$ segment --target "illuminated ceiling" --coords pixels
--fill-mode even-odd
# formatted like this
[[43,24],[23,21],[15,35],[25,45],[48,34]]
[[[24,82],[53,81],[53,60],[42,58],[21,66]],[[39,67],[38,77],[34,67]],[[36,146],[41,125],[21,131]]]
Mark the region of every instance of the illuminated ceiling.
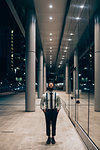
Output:
[[[40,37],[44,54],[46,65],[47,63],[47,70],[48,70],[55,73],[59,72],[65,66],[66,62],[70,61],[71,58],[75,49],[78,48],[77,45],[82,36],[90,22],[89,22],[99,5],[100,1],[98,0],[33,0],[12,0],[17,11],[20,17],[21,15],[23,19],[23,25],[25,28],[25,10],[26,8],[33,9],[35,8],[38,26],[39,31],[40,33]],[[39,42],[36,44],[38,45],[41,43]]]

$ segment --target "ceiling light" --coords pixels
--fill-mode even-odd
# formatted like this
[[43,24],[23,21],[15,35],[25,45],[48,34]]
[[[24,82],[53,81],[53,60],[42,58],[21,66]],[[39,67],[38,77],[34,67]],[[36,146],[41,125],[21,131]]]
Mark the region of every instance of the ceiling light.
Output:
[[52,59],[52,57],[49,58]]
[[17,69],[14,69],[15,71],[16,74]]
[[68,41],[72,41],[73,40],[69,38]]
[[15,68],[18,70],[21,68],[17,67]]
[[13,57],[13,54],[10,56]]
[[64,55],[61,57],[66,57]]
[[79,74],[79,78],[81,75],[82,74]]
[[49,56],[52,57],[52,55]]
[[76,16],[76,20],[79,20],[81,18],[77,17]]
[[48,34],[51,36],[52,34],[53,33]]
[[67,51],[68,50],[64,50],[65,54]]
[[14,33],[14,30],[11,30],[11,33]]
[[62,67],[60,66],[59,64],[58,68]]
[[52,50],[49,51],[52,52]]
[[50,16],[49,19],[50,20],[52,20],[54,18]]
[[52,49],[52,47],[49,48]]
[[75,35],[72,33],[70,33],[70,35]]
[[61,58],[64,59],[64,57]]
[[89,69],[86,67],[84,67],[84,70]]
[[79,7],[83,9],[84,7],[84,5],[82,5]]
[[50,68],[52,68],[52,65],[50,65]]
[[59,63],[62,64],[64,62],[62,61]]
[[68,49],[68,47],[65,47],[65,49]]
[[53,4],[52,6],[50,3],[49,8],[53,8]]
[[49,40],[52,41],[52,39]]

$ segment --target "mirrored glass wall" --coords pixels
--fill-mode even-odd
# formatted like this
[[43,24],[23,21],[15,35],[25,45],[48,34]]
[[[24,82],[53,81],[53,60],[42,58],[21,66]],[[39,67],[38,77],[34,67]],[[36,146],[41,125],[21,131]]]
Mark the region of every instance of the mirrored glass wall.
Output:
[[[71,94],[66,94],[65,105],[66,105],[65,110],[66,108],[69,117],[75,125],[76,122],[83,130],[86,134],[100,150],[100,111],[95,111],[95,80],[96,80],[94,75],[95,73],[95,47],[95,29],[94,31],[95,24],[94,22],[96,13],[97,14],[100,14],[99,9],[95,11],[95,12],[94,16],[92,12],[93,7],[96,7],[93,5],[93,1],[86,0],[83,11],[81,13],[80,18],[78,21],[76,28],[75,34],[76,38],[73,39],[78,39],[79,42],[78,43],[76,48],[78,52],[78,65],[77,67],[75,67],[74,56],[71,57],[74,57],[70,59],[74,59],[70,61],[73,62],[73,68],[72,66],[70,67],[71,85]],[[78,79],[78,83],[79,93],[77,93],[77,81]],[[83,30],[80,29],[84,28],[84,31],[85,32],[81,33]],[[78,67],[78,76],[77,73],[77,68]]]

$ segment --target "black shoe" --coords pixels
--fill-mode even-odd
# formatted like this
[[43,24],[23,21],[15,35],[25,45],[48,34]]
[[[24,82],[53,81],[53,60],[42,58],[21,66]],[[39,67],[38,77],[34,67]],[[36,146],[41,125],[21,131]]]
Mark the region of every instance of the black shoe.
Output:
[[52,138],[52,144],[55,144],[56,142],[54,138]]
[[46,144],[50,144],[50,138],[49,136],[46,142]]

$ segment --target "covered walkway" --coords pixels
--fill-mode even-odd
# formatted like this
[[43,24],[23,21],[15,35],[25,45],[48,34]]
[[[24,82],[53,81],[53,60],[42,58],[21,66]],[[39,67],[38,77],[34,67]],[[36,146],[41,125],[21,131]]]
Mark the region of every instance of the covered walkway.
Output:
[[54,145],[50,144],[49,146],[45,145],[45,142],[47,138],[45,134],[45,120],[43,112],[40,109],[39,105],[40,99],[36,99],[36,111],[34,112],[25,112],[25,97],[24,93],[19,93],[21,94],[6,96],[0,97],[0,150],[79,150],[87,150],[86,146],[85,146],[77,132],[62,108],[59,114],[57,122],[57,127],[56,144]]

